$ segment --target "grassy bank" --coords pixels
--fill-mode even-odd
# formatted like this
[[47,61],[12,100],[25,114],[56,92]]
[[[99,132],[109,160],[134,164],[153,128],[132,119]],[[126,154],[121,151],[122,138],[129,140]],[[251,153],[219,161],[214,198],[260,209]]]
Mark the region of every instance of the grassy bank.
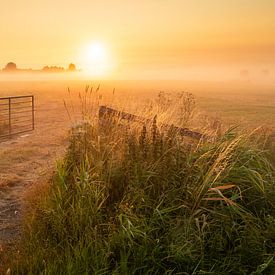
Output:
[[[12,272],[20,274],[206,274],[274,274],[275,224],[275,183],[274,170],[267,157],[263,147],[265,136],[259,130],[249,133],[238,133],[233,128],[209,141],[196,141],[188,138],[184,138],[172,129],[162,129],[156,119],[141,125],[124,123],[118,119],[105,120],[100,123],[95,119],[86,121],[72,128],[66,157],[58,163],[57,170],[52,182],[31,196],[29,203],[28,214],[25,219],[25,229],[19,255],[11,264]],[[191,115],[192,111],[187,108],[185,112]],[[185,122],[191,118],[184,117]]]

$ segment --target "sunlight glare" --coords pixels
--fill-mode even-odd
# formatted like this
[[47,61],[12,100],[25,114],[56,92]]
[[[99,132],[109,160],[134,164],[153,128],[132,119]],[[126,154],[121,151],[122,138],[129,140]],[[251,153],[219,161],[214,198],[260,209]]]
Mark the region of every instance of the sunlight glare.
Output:
[[108,73],[111,67],[111,59],[109,55],[109,53],[104,43],[99,42],[95,42],[90,44],[85,48],[83,55],[83,60],[84,68],[85,72],[92,76],[106,76]]

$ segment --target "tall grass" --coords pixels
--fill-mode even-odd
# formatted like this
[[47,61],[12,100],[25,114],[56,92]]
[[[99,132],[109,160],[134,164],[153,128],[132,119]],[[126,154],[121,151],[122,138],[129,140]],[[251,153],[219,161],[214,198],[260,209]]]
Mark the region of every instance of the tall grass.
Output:
[[[106,119],[100,122],[83,112],[83,122],[74,126],[71,131],[69,146],[65,158],[58,163],[56,173],[49,188],[36,200],[26,218],[24,234],[19,257],[11,263],[12,272],[20,274],[226,274],[274,274],[275,222],[274,210],[275,198],[275,184],[274,169],[267,159],[265,151],[258,146],[261,140],[260,129],[250,133],[239,133],[234,129],[230,129],[223,134],[214,136],[210,141],[196,141],[180,136],[177,132],[170,129],[163,129],[158,122],[161,113],[149,122],[143,124],[125,123],[116,118]],[[180,105],[180,124],[185,125],[194,117],[192,103],[184,101]]]

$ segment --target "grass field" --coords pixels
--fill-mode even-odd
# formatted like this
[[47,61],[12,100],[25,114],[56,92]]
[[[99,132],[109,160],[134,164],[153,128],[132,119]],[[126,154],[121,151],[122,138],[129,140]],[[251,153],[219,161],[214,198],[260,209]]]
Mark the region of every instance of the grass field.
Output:
[[[66,151],[60,155],[54,175],[49,172],[40,178],[40,184],[28,188],[24,199],[23,232],[17,255],[5,260],[4,267],[16,274],[63,274],[177,274],[184,272],[188,274],[274,274],[275,226],[275,189],[274,168],[270,162],[267,147],[272,150],[272,143],[266,144],[267,134],[275,130],[275,95],[272,87],[258,88],[248,83],[231,85],[230,89],[223,83],[180,83],[162,82],[129,82],[103,83],[99,89],[94,88],[92,92],[83,93],[83,83],[45,82],[0,83],[2,95],[10,95],[15,90],[21,94],[36,94],[36,104],[37,130],[22,143],[18,138],[15,145],[3,143],[1,167],[9,160],[16,164],[23,155],[22,163],[32,158],[45,162],[56,159],[50,151],[56,150],[58,141]],[[106,120],[103,124],[98,122],[98,106],[103,104],[112,106],[151,118],[157,113],[157,119],[145,124],[125,123],[118,119]],[[202,131],[213,138],[203,141],[183,138],[175,132],[161,128],[162,122]],[[9,176],[21,172],[22,164],[11,168]],[[177,96],[177,91],[190,91],[194,96]],[[72,127],[68,139],[64,138],[68,127]],[[34,153],[34,143],[40,154]],[[162,90],[170,92],[158,94]],[[238,124],[237,128],[229,127]],[[31,176],[25,171],[25,176]],[[66,89],[69,85],[70,93]]]
[[23,94],[35,94],[38,106],[44,106],[52,102],[59,102],[68,97],[67,88],[70,87],[72,91],[78,92],[83,90],[86,85],[97,87],[100,83],[102,93],[111,94],[115,87],[117,95],[128,98],[139,96],[137,97],[147,99],[155,95],[160,91],[176,92],[185,91],[194,94],[196,98],[198,108],[209,115],[216,117],[228,123],[237,123],[246,126],[252,126],[266,125],[271,127],[275,127],[275,86],[244,82],[191,82],[169,81],[105,81],[90,83],[87,81],[54,81],[22,81],[0,82],[0,92],[1,96]]

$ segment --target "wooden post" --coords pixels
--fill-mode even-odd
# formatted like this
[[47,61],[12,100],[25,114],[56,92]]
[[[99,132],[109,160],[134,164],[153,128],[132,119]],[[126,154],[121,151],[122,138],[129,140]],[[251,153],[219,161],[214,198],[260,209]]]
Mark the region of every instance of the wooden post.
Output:
[[[103,125],[103,121],[107,119],[112,117],[116,117],[124,120],[137,122],[146,123],[152,123],[153,121],[154,120],[142,117],[129,113],[128,113],[104,106],[100,106],[99,111],[99,121],[100,125]],[[162,123],[160,126],[164,129],[168,130],[172,130],[176,132],[182,136],[188,136],[195,139],[207,139],[209,138],[205,135],[201,133],[194,131],[191,130],[187,128],[183,128],[175,126],[172,124],[166,124]]]

